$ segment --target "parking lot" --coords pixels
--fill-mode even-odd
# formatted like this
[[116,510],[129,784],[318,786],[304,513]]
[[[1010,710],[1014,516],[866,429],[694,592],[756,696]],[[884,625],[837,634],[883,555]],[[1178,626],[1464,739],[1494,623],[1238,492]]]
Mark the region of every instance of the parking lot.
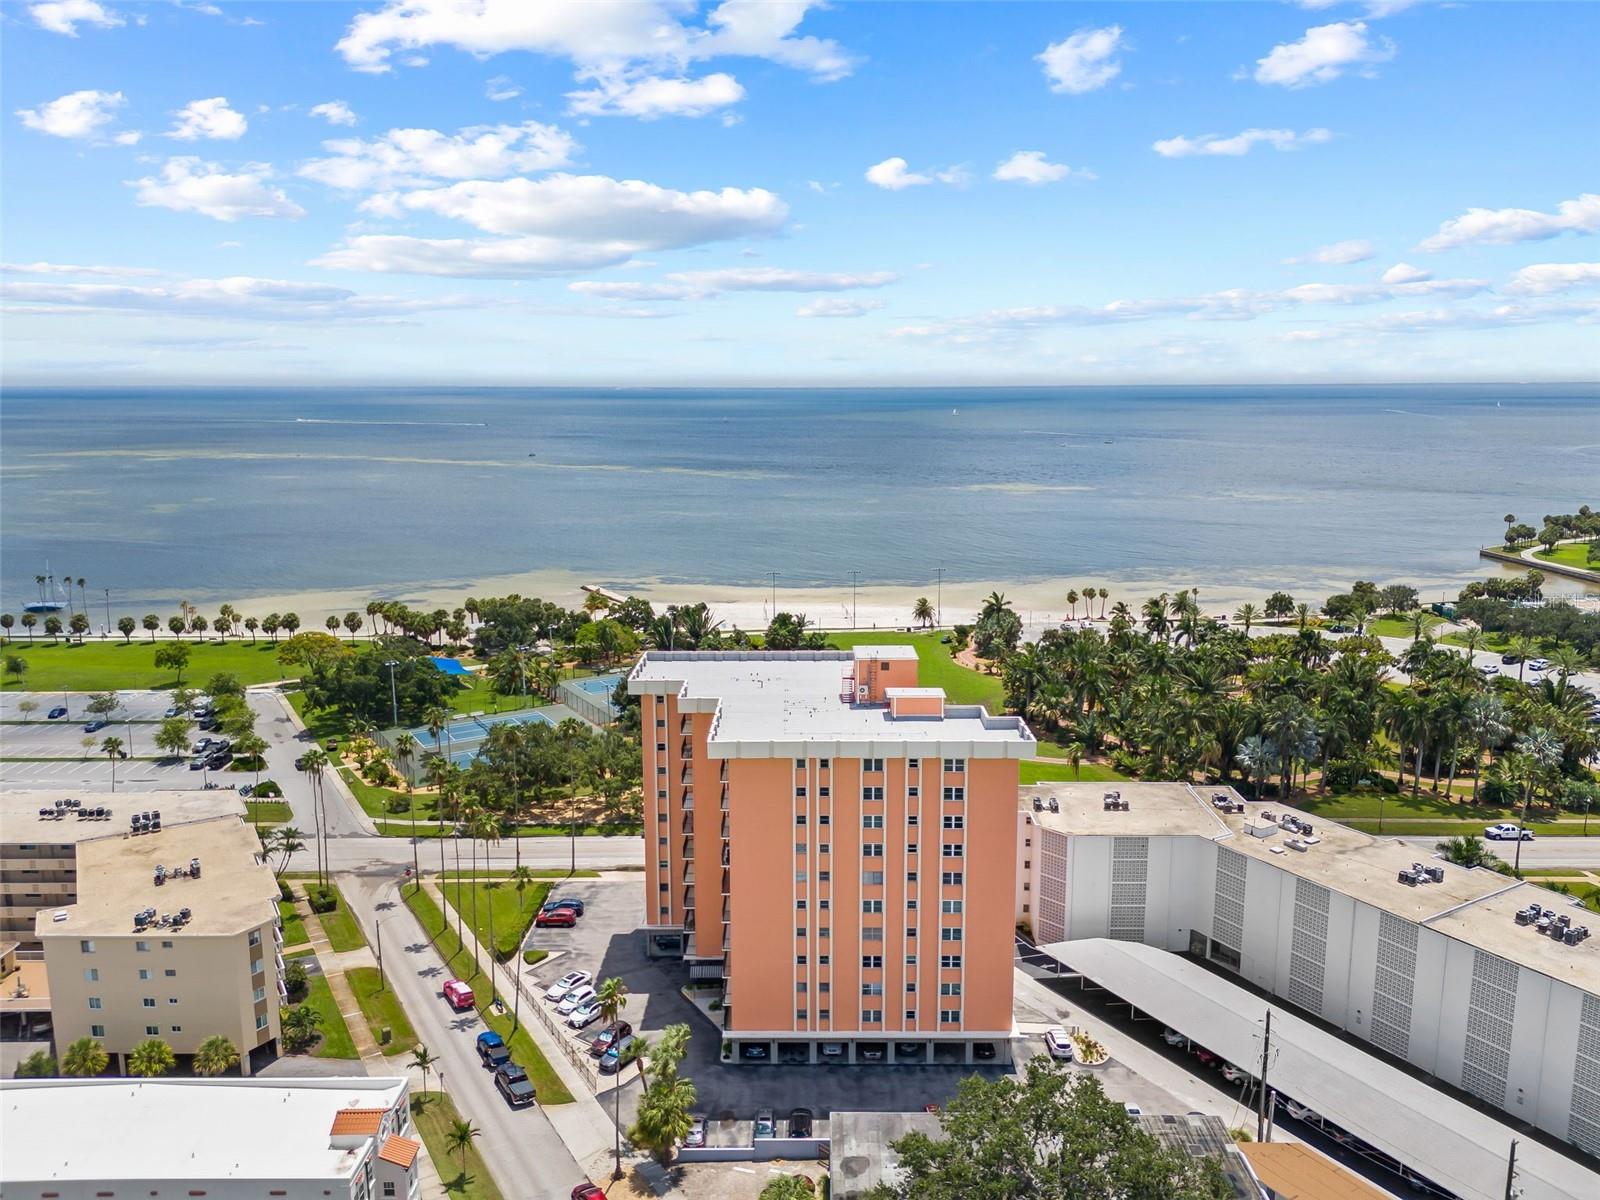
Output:
[[[553,956],[527,972],[542,988],[572,970],[587,970],[598,979],[621,977],[630,991],[624,1018],[649,1038],[670,1024],[687,1023],[692,1035],[682,1073],[693,1080],[698,1094],[697,1111],[709,1117],[708,1141],[714,1144],[749,1144],[750,1122],[758,1108],[770,1107],[778,1114],[780,1126],[794,1107],[810,1107],[820,1121],[833,1111],[899,1111],[948,1102],[966,1075],[1003,1076],[1012,1070],[1006,1066],[927,1065],[856,1067],[820,1064],[724,1064],[720,1058],[722,1034],[678,991],[688,976],[682,962],[649,959],[644,952],[644,933],[638,928],[643,905],[643,879],[617,883],[591,880],[557,884],[551,897],[576,896],[585,902],[587,912],[574,929],[531,929],[526,946],[550,950]],[[639,1089],[635,1072],[624,1087],[621,1105],[623,1122],[630,1124]]]

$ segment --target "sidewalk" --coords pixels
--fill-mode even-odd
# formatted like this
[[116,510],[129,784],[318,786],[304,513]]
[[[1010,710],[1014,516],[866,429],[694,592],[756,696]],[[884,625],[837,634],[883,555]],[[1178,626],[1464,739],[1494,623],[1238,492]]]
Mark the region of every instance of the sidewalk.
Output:
[[[334,953],[318,915],[311,911],[308,902],[303,920],[314,952],[341,1015],[344,1019],[368,1076],[388,1074],[387,1061],[373,1037],[366,1018],[345,976],[346,967],[369,964],[353,960],[364,953],[370,960],[371,952],[366,948],[341,954]],[[297,889],[304,900],[305,890],[302,883]]]
[[[595,1095],[591,1082],[569,1061],[567,1054],[541,1020],[530,1017],[521,1023],[574,1098],[571,1105],[550,1106],[544,1110],[552,1126],[576,1161],[593,1173],[609,1167],[614,1139],[612,1120]],[[509,993],[513,987],[521,989],[523,1011],[541,1011],[542,999],[539,991],[526,986],[521,975],[512,976],[506,969],[506,964],[495,964],[496,986],[503,993]],[[443,912],[452,912],[435,880],[425,878],[421,885]],[[469,954],[477,942],[469,924],[462,922],[462,942]],[[487,964],[494,961],[478,947]],[[518,958],[513,964],[522,966]]]

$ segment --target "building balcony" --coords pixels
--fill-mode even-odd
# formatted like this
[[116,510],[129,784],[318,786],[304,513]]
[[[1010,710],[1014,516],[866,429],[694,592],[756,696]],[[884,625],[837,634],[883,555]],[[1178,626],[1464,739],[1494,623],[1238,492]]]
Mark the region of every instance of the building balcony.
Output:
[[693,772],[691,768],[685,768],[680,775],[680,783],[686,787],[692,785],[693,781]]
[[685,835],[691,835],[695,832],[694,825],[693,814],[686,812],[683,816],[681,824],[682,825],[681,832]]
[[687,860],[693,858],[694,854],[694,840],[692,835],[683,838],[681,849],[682,857]]
[[683,897],[683,907],[687,910],[691,910],[696,907],[695,890],[692,886],[685,889]]
[[731,864],[730,846],[724,844],[720,858],[721,865],[725,868],[729,867]]
[[729,811],[729,790],[725,782],[721,788],[720,807],[721,811],[725,812]]
[[680,805],[681,810],[686,813],[694,810],[694,798],[692,789],[686,789],[682,794]]
[[726,869],[722,870],[721,887],[721,895],[726,896],[730,895],[731,889],[730,872]]
[[721,824],[720,833],[721,839],[725,841],[729,838],[730,828],[729,820],[724,816]]

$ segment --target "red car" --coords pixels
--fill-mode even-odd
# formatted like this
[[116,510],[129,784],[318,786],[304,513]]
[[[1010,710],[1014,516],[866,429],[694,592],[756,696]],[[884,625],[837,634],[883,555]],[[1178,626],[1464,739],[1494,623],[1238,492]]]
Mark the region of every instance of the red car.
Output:
[[576,915],[569,909],[552,909],[540,911],[535,918],[534,924],[538,927],[563,927],[568,928],[575,927],[577,920]]
[[599,1187],[591,1183],[584,1183],[575,1186],[571,1193],[571,1200],[606,1200],[605,1192]]

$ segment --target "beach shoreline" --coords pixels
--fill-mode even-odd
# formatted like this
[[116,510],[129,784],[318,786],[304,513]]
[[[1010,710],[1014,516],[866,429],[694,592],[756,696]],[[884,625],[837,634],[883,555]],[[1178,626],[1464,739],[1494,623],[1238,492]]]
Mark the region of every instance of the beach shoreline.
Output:
[[[1419,578],[1377,568],[1348,575],[1294,570],[1278,575],[1217,583],[1193,573],[1118,579],[1093,574],[1033,580],[946,580],[901,584],[863,583],[853,591],[848,580],[832,585],[785,586],[780,573],[775,585],[698,583],[652,579],[626,579],[559,569],[371,588],[334,588],[244,596],[191,592],[185,597],[205,610],[226,601],[258,617],[270,612],[297,612],[305,626],[315,628],[328,613],[363,612],[370,601],[396,600],[421,611],[459,608],[470,597],[533,596],[572,607],[582,605],[585,585],[645,599],[657,608],[705,602],[725,628],[763,630],[776,610],[806,615],[815,627],[833,630],[905,629],[913,626],[912,606],[923,595],[940,610],[942,626],[972,622],[989,593],[1002,592],[1029,629],[1087,615],[1081,598],[1075,609],[1066,602],[1068,591],[1097,590],[1091,615],[1101,616],[1100,587],[1112,593],[1103,603],[1105,614],[1120,600],[1136,609],[1149,596],[1197,588],[1202,611],[1212,615],[1230,614],[1242,603],[1261,605],[1272,592],[1283,590],[1317,608],[1328,595],[1348,589],[1356,578],[1407,582],[1419,588],[1424,602],[1453,597],[1462,585],[1487,573],[1519,574],[1508,565],[1486,564],[1447,578]],[[1552,576],[1552,591],[1594,595],[1594,589],[1566,588]],[[149,602],[164,616],[161,602],[174,610],[182,597],[175,592],[169,600]],[[112,599],[113,618],[129,610]]]

